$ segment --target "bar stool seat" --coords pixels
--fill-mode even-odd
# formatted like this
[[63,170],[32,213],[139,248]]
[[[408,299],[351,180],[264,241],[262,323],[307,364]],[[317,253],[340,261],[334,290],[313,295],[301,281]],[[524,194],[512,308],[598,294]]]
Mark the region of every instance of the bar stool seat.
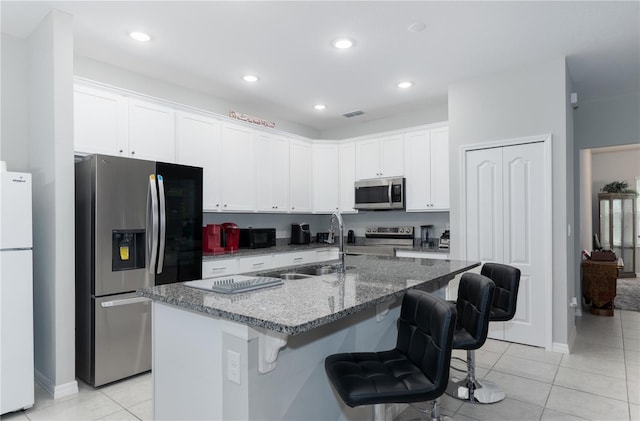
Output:
[[495,285],[493,281],[485,276],[473,273],[464,273],[461,278],[458,290],[458,296],[455,304],[451,303],[457,310],[457,320],[453,340],[453,349],[467,350],[467,364],[466,377],[462,379],[451,379],[447,388],[446,393],[452,397],[470,402],[484,402],[486,391],[475,377],[475,350],[480,348],[486,342],[491,306],[493,301]]
[[385,420],[385,403],[408,403],[434,400],[431,411],[432,420],[440,419],[438,398],[443,394],[448,382],[451,353],[451,347],[456,317],[455,309],[448,305],[444,300],[422,291],[408,290],[403,299],[400,316],[397,322],[398,332],[396,346],[393,350],[377,352],[347,353],[331,355],[325,359],[325,371],[335,390],[343,401],[349,406],[373,405],[373,419],[378,420]]

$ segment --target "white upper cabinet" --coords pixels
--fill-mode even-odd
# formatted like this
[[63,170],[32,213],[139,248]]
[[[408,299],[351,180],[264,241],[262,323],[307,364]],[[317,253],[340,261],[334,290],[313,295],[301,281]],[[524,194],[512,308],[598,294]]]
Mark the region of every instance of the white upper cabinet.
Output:
[[306,142],[294,139],[290,139],[290,212],[308,213],[312,212],[312,195],[311,191],[312,185],[312,145]]
[[254,131],[243,126],[223,122],[221,134],[221,156],[222,190],[221,211],[256,211],[256,178],[257,171],[256,160],[256,139]]
[[170,163],[175,162],[175,111],[171,108],[144,101],[131,99],[129,101],[129,157]]
[[280,136],[276,136],[266,133],[258,133],[257,138],[257,207],[258,212],[288,212],[289,208],[289,139]]
[[361,140],[356,142],[356,176],[357,180],[384,177],[401,176],[404,174],[403,135],[394,135],[380,138]]
[[221,141],[221,125],[219,121],[200,115],[182,112],[176,112],[176,156],[178,164],[203,167],[203,211],[216,211],[220,209],[221,191],[220,155]]
[[96,153],[117,156],[127,156],[128,150],[128,101],[126,97],[118,94],[76,85],[74,89],[74,151],[81,153]]
[[447,211],[449,207],[449,178],[448,127],[439,127],[441,128],[428,129],[405,133],[405,166],[406,188],[406,211]]
[[354,186],[356,178],[355,163],[355,145],[352,141],[347,143],[341,143],[339,146],[339,208],[341,213],[357,213],[357,209],[354,209],[355,201],[355,190]]
[[334,143],[330,144],[318,143],[312,145],[313,167],[313,183],[312,187],[313,197],[313,207],[314,213],[332,213],[339,210],[339,145]]

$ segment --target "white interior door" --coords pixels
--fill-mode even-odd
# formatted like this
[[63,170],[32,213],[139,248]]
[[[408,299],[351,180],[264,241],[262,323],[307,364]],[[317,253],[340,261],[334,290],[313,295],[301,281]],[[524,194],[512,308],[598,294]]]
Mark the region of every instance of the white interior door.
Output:
[[487,262],[499,262],[519,268],[521,273],[516,315],[511,322],[491,322],[489,337],[538,346],[545,346],[545,268],[547,263],[545,257],[545,230],[543,220],[546,207],[544,189],[545,172],[544,144],[540,142],[470,151],[466,152],[466,259]]

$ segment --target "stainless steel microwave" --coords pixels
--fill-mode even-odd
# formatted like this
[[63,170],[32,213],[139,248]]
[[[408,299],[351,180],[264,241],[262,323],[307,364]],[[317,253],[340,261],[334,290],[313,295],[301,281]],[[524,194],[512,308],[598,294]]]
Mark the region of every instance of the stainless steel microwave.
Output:
[[388,178],[382,178],[359,180],[355,182],[355,208],[366,210],[380,210],[405,209],[405,179],[402,177],[392,177]]

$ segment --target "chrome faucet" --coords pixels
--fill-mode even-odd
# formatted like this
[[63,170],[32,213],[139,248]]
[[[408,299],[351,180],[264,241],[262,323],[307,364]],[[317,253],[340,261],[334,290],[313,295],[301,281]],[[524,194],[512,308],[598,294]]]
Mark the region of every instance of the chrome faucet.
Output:
[[344,226],[342,217],[339,212],[334,212],[331,217],[330,224],[330,243],[333,243],[334,233],[333,227],[334,223],[334,219],[338,221],[339,241],[339,255],[340,265],[338,268],[338,273],[345,273],[345,263],[344,240]]

